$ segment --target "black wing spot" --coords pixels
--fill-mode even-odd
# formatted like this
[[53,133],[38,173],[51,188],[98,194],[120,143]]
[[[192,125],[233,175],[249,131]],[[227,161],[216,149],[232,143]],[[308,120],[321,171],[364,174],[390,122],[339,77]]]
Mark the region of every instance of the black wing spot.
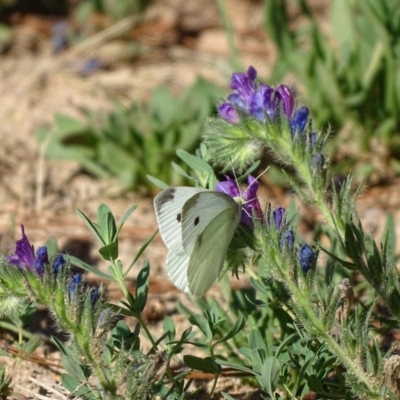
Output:
[[194,226],[197,226],[200,221],[200,217],[196,217],[194,221]]
[[177,220],[180,224],[181,220],[181,213],[178,213],[177,216]]

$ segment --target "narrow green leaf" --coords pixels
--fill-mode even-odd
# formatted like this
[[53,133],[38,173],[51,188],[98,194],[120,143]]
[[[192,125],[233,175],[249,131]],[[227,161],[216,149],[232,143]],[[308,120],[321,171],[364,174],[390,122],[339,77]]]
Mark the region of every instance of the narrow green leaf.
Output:
[[149,237],[144,243],[137,253],[134,259],[124,274],[124,278],[126,278],[129,272],[136,262],[146,249],[153,239],[158,232],[158,230],[157,229],[154,233],[149,236]]
[[103,239],[101,229],[100,227],[90,221],[83,212],[76,208],[76,211],[78,215],[83,220],[94,235],[103,245],[107,245],[106,244]]
[[119,224],[117,232],[117,236],[119,234],[123,226],[133,212],[136,210],[137,206],[138,205],[133,205],[125,212]]
[[228,333],[224,335],[221,339],[216,342],[217,343],[222,343],[227,341],[233,337],[243,329],[245,325],[246,321],[245,317],[242,315],[240,315],[238,319],[235,323],[231,328]]
[[241,371],[254,375],[257,375],[255,371],[248,367],[243,366],[242,364],[238,364],[221,359],[216,359],[216,362],[222,366],[235,369]]
[[207,320],[203,316],[195,314],[189,317],[189,321],[191,324],[196,326],[201,330],[208,340],[211,340],[213,336],[209,325]]
[[192,177],[184,170],[177,164],[173,162],[171,164],[173,169],[179,174],[187,178],[188,179],[193,180],[193,177]]
[[22,347],[20,348],[24,351],[28,353],[32,353],[39,347],[41,343],[41,339],[39,338],[33,338],[28,341],[29,342],[24,343]]
[[264,389],[272,396],[278,384],[280,375],[280,364],[277,358],[273,357],[267,357],[264,362],[261,371],[261,377],[258,379]]
[[171,187],[162,181],[150,175],[146,175],[147,179],[156,186],[161,188],[162,189],[169,189],[167,188]]
[[75,357],[62,356],[62,364],[67,373],[81,382],[85,382],[86,378],[85,374],[81,366],[77,361]]
[[197,171],[205,173],[209,175],[213,174],[213,170],[211,166],[204,160],[203,160],[196,156],[192,155],[185,151],[180,149],[179,148],[176,152],[176,153],[186,164],[194,170]]
[[72,255],[64,254],[64,256],[68,262],[94,274],[99,277],[102,278],[112,281],[114,281],[113,277],[110,275],[103,272],[92,266],[73,256]]
[[185,364],[190,368],[201,371],[206,373],[219,374],[221,370],[221,366],[219,364],[215,363],[211,357],[202,358],[190,355],[185,355],[183,358]]
[[149,263],[147,260],[144,266],[139,273],[137,277],[136,286],[136,308],[137,312],[141,313],[145,307],[147,301],[149,284],[149,280],[150,268]]

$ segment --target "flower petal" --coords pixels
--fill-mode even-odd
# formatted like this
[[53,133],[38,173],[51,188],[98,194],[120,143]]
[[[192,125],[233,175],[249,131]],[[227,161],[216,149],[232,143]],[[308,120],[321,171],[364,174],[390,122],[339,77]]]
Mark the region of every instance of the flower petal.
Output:
[[6,257],[9,264],[15,265],[19,268],[23,270],[29,269],[29,270],[33,271],[35,259],[34,248],[30,243],[25,233],[24,227],[21,223],[22,238],[16,241],[16,247],[14,255]]
[[231,104],[227,103],[222,103],[218,108],[218,112],[221,118],[230,123],[235,124],[239,123],[240,121],[239,117],[236,110],[235,109]]
[[240,195],[240,191],[238,186],[236,182],[230,178],[231,177],[226,176],[227,181],[218,182],[215,189],[217,192],[221,192],[227,194],[232,197],[239,197]]

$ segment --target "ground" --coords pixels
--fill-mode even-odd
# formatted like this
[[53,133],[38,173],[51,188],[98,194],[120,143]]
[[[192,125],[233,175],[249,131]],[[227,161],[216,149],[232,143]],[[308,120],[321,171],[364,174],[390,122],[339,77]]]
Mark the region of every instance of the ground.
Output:
[[[106,267],[97,254],[97,244],[84,224],[77,216],[74,208],[79,208],[93,218],[100,203],[107,203],[118,220],[131,205],[137,204],[138,208],[122,230],[120,238],[120,258],[128,265],[142,244],[157,228],[151,199],[134,193],[121,194],[114,182],[98,180],[83,173],[77,163],[64,161],[49,161],[43,157],[43,147],[38,144],[34,133],[38,127],[54,124],[53,115],[59,113],[79,117],[81,107],[99,110],[111,110],[113,96],[126,103],[139,98],[146,100],[151,90],[163,84],[177,94],[193,82],[198,75],[226,87],[231,73],[228,44],[219,20],[214,1],[188,2],[177,0],[157,0],[147,9],[143,22],[128,29],[131,40],[139,44],[139,54],[127,58],[127,40],[112,41],[114,30],[95,36],[61,54],[53,55],[50,49],[50,34],[51,18],[28,14],[15,15],[11,18],[15,39],[11,46],[2,56],[0,67],[0,135],[2,144],[0,162],[1,181],[0,202],[0,250],[7,255],[13,250],[14,240],[19,237],[18,225],[22,222],[34,246],[42,245],[50,236],[56,238],[60,249],[92,262],[100,268]],[[236,33],[235,39],[243,64],[256,66],[260,76],[268,76],[276,53],[262,26],[262,2],[227,0],[226,4]],[[30,327],[44,339],[43,344],[36,352],[37,360],[17,362],[2,357],[0,364],[7,363],[15,391],[28,398],[39,398],[39,393],[52,399],[51,388],[59,380],[61,368],[40,364],[42,356],[58,365],[59,356],[48,343],[50,325],[44,308]],[[151,328],[157,331],[164,316],[171,315],[177,323],[178,331],[182,331],[188,326],[186,320],[175,312],[178,299],[189,304],[185,296],[173,287],[165,273],[165,249],[158,235],[132,271],[129,290],[134,290],[134,278],[146,258],[151,263],[151,281],[149,302],[145,314]],[[358,209],[364,224],[379,237],[383,229],[386,212],[392,212],[399,221],[399,179],[392,179],[388,185],[364,189],[358,201]],[[243,386],[237,379],[222,378],[218,390],[226,390],[238,399],[258,398],[257,393]],[[263,180],[261,197],[276,206],[289,204],[290,192],[271,186],[267,180]],[[106,60],[107,68],[86,76],[77,73],[81,58],[95,54]],[[299,203],[302,216],[301,233],[306,237],[310,235],[310,229],[319,216]],[[12,335],[0,327],[0,343],[12,342]],[[106,285],[111,297],[117,302],[121,294],[114,286]],[[326,16],[326,0],[315,9],[323,21]],[[212,288],[211,295],[219,296],[217,288]],[[289,76],[287,84],[296,84]],[[93,278],[89,275],[86,280],[93,283]]]

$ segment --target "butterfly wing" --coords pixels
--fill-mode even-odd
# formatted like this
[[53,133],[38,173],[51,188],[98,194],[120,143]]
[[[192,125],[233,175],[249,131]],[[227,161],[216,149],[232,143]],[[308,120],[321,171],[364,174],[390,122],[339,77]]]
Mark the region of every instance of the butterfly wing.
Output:
[[202,296],[209,288],[218,277],[222,269],[228,247],[240,220],[241,212],[241,207],[229,196],[223,193],[209,191],[196,194],[189,199],[184,205],[182,215],[182,229],[183,247],[186,254],[190,254],[187,270],[189,292],[195,296]]
[[171,188],[164,190],[155,197],[154,201],[154,205],[161,236],[166,246],[169,251],[167,257],[167,273],[172,282],[182,291],[189,292],[188,285],[187,272],[189,261],[189,255],[184,251],[182,239],[182,210],[185,203],[193,196],[201,192],[207,191],[206,189],[189,187],[179,187],[177,188]]

